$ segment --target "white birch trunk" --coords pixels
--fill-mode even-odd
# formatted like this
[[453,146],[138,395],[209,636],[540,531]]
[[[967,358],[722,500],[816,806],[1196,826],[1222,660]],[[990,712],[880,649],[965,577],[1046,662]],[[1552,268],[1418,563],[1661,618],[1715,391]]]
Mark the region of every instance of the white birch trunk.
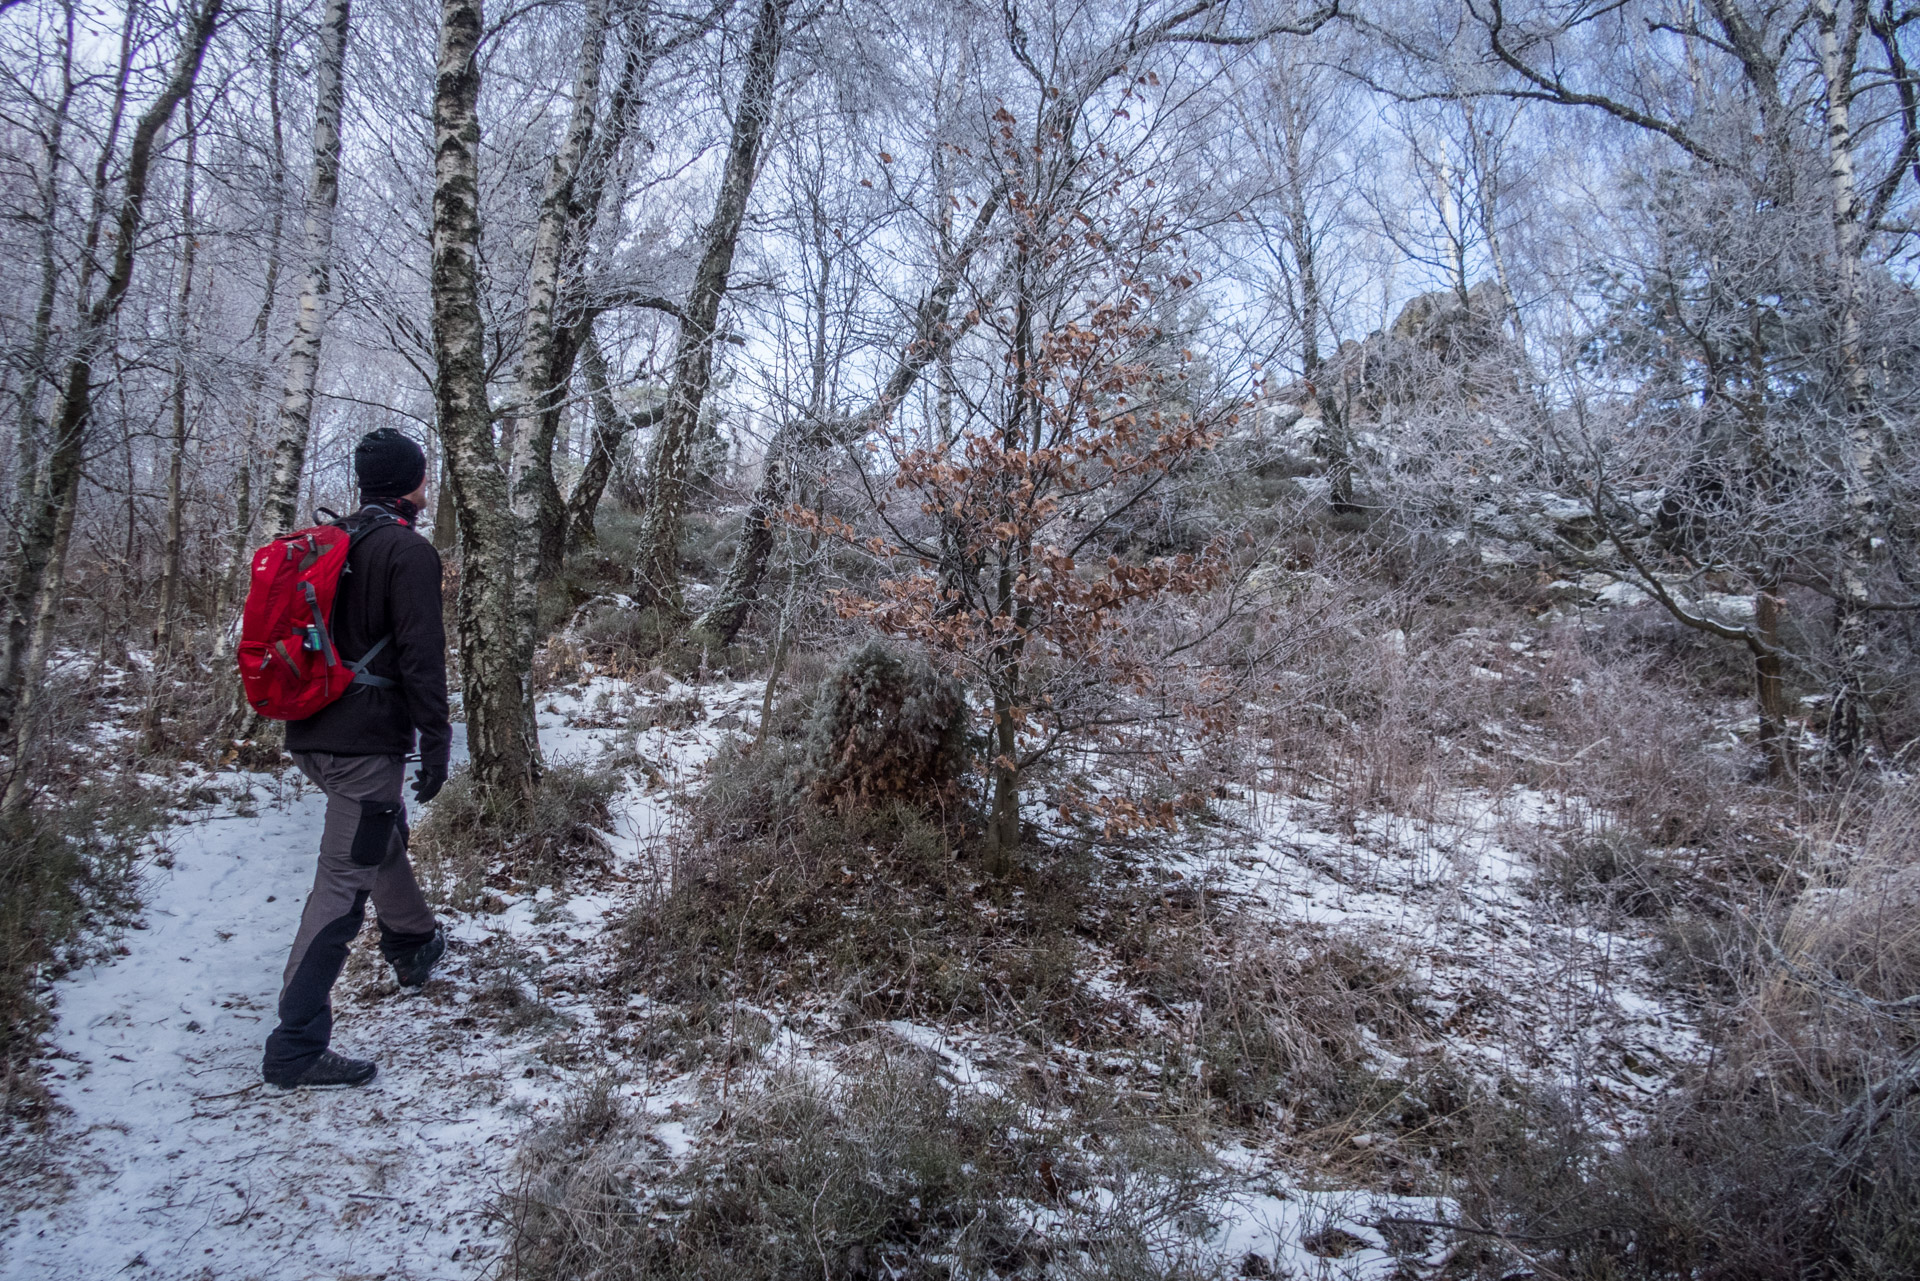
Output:
[[1861,348],[1863,296],[1860,259],[1865,239],[1857,203],[1855,161],[1850,112],[1855,56],[1864,16],[1856,7],[1844,27],[1835,0],[1815,0],[1814,10],[1824,90],[1833,226],[1841,296],[1836,338],[1846,401],[1847,441],[1844,472],[1845,542],[1837,593],[1836,640],[1840,669],[1829,716],[1828,733],[1834,751],[1852,756],[1861,745],[1865,693],[1863,666],[1867,658],[1871,565],[1875,557],[1879,519],[1875,498],[1880,467],[1879,422],[1872,411],[1869,375]]
[[434,105],[435,161],[430,285],[437,370],[436,403],[458,518],[461,572],[457,633],[473,774],[491,804],[509,804],[537,784],[540,764],[531,706],[531,672],[521,664],[515,582],[515,527],[506,472],[494,442],[488,394],[484,323],[480,305],[479,124],[477,114],[480,77],[476,54],[485,25],[480,0],[442,0]]
[[607,0],[589,0],[569,122],[561,146],[552,158],[541,204],[528,271],[528,294],[510,417],[503,432],[503,445],[509,457],[510,474],[516,483],[514,507],[523,520],[532,518],[534,496],[523,482],[529,468],[538,465],[540,421],[552,398],[564,390],[548,386],[563,255],[567,246],[573,191],[594,132],[607,22]]
[[554,400],[566,393],[565,378],[553,385],[556,368],[555,314],[559,303],[562,263],[573,221],[574,190],[593,138],[606,40],[608,0],[588,0],[569,122],[560,147],[552,159],[540,208],[528,274],[528,294],[510,419],[502,443],[507,454],[515,536],[514,586],[518,597],[517,651],[519,665],[531,672],[536,647],[541,570],[542,517],[548,514],[553,489]]
[[320,51],[316,66],[316,105],[312,137],[313,169],[305,216],[304,277],[289,351],[270,476],[262,505],[266,531],[271,537],[290,531],[297,523],[297,502],[309,436],[330,283],[330,262],[341,150],[340,123],[344,85],[344,59],[350,20],[350,0],[326,0],[320,31]]

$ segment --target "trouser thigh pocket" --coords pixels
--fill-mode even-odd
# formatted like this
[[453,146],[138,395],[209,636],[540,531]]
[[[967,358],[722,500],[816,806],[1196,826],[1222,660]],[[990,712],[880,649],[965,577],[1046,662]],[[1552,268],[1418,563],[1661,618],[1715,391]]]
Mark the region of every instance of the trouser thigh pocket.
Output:
[[386,859],[401,809],[399,802],[361,802],[360,815],[349,851],[350,860],[357,866],[376,866]]

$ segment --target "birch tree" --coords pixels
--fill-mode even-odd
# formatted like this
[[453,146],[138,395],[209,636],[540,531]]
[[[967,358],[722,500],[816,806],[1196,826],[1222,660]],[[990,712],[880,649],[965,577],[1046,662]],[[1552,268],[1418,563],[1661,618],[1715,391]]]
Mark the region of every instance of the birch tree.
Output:
[[319,50],[315,65],[316,99],[311,144],[313,167],[305,210],[303,259],[304,273],[293,336],[288,353],[270,475],[262,503],[266,531],[273,537],[291,530],[298,524],[297,502],[306,456],[326,318],[335,213],[338,200],[341,145],[340,123],[344,90],[344,62],[350,23],[350,0],[326,0],[319,32]]
[[532,672],[523,662],[516,553],[516,526],[506,469],[494,440],[484,321],[481,308],[479,145],[480,68],[476,56],[485,26],[481,0],[442,0],[433,106],[435,152],[431,264],[432,329],[437,366],[436,407],[458,514],[462,577],[457,628],[473,776],[492,798],[508,800],[526,793],[539,782],[540,758],[531,702]]
[[1244,270],[1278,292],[1294,351],[1262,349],[1259,355],[1270,361],[1296,363],[1303,401],[1317,412],[1320,428],[1314,449],[1326,458],[1330,504],[1338,512],[1355,511],[1353,434],[1348,420],[1354,391],[1350,371],[1325,368],[1340,346],[1340,314],[1353,286],[1354,212],[1347,207],[1364,192],[1364,144],[1347,126],[1359,106],[1356,89],[1330,68],[1317,63],[1313,52],[1295,41],[1275,46],[1247,68],[1247,79],[1234,85],[1228,105],[1234,124],[1234,142],[1250,144],[1251,157],[1241,159],[1242,178],[1258,184],[1237,216],[1250,226],[1259,263]]
[[11,814],[26,805],[44,672],[53,643],[89,432],[94,413],[96,370],[109,356],[115,325],[132,280],[156,144],[193,84],[222,13],[224,0],[200,0],[181,32],[167,81],[135,123],[113,224],[112,255],[94,294],[100,238],[110,200],[105,176],[117,150],[117,127],[126,94],[133,49],[131,15],[123,37],[113,121],[95,168],[94,214],[90,220],[76,291],[76,338],[61,381],[59,402],[53,418],[45,488],[34,497],[20,529],[17,560],[9,601],[9,649],[0,679],[0,712],[7,715],[14,737],[13,768],[0,808]]
[[557,352],[555,313],[559,302],[563,254],[574,217],[574,193],[593,135],[607,31],[608,0],[588,0],[568,124],[560,146],[552,158],[539,210],[528,273],[528,293],[519,353],[519,367],[501,447],[508,459],[513,524],[513,588],[518,597],[513,665],[527,674],[526,747],[537,771],[537,731],[531,723],[531,675],[537,642],[543,520],[553,522],[552,456],[558,409],[552,400],[563,393],[574,354]]

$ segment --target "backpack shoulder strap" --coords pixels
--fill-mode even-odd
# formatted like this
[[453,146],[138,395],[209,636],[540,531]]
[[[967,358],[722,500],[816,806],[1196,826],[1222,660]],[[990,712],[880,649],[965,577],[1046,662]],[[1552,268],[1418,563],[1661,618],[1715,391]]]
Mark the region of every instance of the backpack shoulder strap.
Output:
[[389,525],[408,527],[408,523],[389,509],[369,503],[351,516],[337,520],[338,524],[348,532],[351,546],[373,530]]
[[[405,527],[409,523],[385,507],[369,503],[353,515],[338,521],[339,525],[347,531],[349,538],[349,552],[366,535],[377,529],[390,524]],[[345,664],[352,673],[351,688],[394,688],[396,681],[372,674],[366,670],[369,663],[393,638],[390,633],[376,642],[357,660]]]

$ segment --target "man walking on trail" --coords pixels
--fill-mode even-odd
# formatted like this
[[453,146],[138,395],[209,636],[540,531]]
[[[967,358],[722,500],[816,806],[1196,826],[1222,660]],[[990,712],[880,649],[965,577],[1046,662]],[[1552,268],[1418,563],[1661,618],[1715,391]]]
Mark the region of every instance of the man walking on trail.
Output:
[[332,1022],[330,996],[371,897],[378,919],[381,949],[403,988],[422,985],[445,950],[445,937],[417,884],[406,852],[408,829],[401,793],[407,756],[418,741],[420,763],[412,788],[417,803],[432,799],[448,774],[450,738],[440,560],[432,545],[410,527],[425,501],[426,457],[418,445],[393,428],[381,428],[359,441],[353,459],[363,506],[344,523],[357,532],[335,598],[332,638],[342,659],[365,666],[347,693],[307,719],[289,722],[285,741],[301,771],[328,797],[316,875],[284,973],[276,1027],[267,1040],[263,1071],[268,1084],[285,1087],[365,1084],[377,1073],[374,1061],[349,1059],[328,1049]]

